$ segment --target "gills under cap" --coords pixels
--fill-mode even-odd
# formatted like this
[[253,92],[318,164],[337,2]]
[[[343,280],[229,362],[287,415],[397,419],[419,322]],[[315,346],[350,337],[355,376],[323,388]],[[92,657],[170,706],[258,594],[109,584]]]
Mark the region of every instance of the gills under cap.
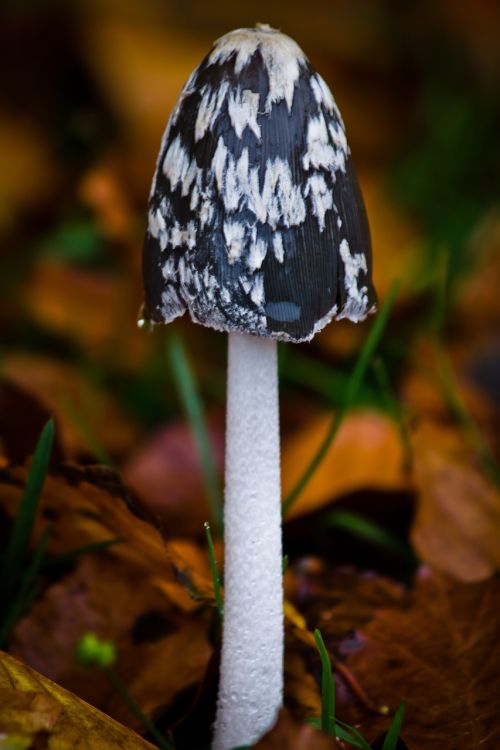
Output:
[[239,29],[222,37],[185,84],[167,124],[152,185],[143,255],[145,298],[142,316],[152,322],[169,322],[188,311],[194,321],[219,330],[243,332],[283,340],[300,341],[309,340],[334,318],[359,321],[375,310],[375,294],[371,280],[371,247],[366,213],[350,157],[343,122],[329,88],[291,38],[262,24],[252,29]]

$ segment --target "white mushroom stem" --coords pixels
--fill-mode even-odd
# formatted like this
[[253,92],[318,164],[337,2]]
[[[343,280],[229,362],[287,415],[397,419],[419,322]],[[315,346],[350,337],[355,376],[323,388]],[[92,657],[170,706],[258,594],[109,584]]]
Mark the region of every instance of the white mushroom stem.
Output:
[[234,333],[229,334],[226,451],[226,477],[224,523],[225,562],[224,569],[224,611],[220,681],[213,750],[225,750],[254,743],[273,725],[282,702],[283,692],[283,603],[278,383],[276,342],[268,339]]

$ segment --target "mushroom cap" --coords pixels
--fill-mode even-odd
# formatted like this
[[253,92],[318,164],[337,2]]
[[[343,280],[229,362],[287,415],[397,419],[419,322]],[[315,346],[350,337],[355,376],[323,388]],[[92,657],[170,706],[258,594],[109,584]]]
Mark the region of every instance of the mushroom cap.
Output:
[[242,332],[281,340],[306,341],[334,318],[358,322],[375,309],[375,294],[371,280],[371,244],[365,209],[352,164],[342,119],[329,88],[292,38],[261,24],[255,28],[235,30],[220,38],[183,87],[164,133],[151,190],[143,257],[144,297],[143,316],[147,321],[167,323],[188,311],[194,321],[219,330]]

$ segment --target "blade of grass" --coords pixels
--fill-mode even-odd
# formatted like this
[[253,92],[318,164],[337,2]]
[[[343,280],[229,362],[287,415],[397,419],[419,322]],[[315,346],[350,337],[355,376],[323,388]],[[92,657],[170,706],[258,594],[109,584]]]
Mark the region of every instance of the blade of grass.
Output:
[[70,399],[64,394],[59,394],[59,402],[63,410],[72,422],[74,426],[97,460],[100,464],[114,468],[115,464],[113,460],[96,436],[88,423]]
[[212,447],[205,420],[202,406],[191,369],[189,365],[181,339],[176,335],[171,335],[168,339],[168,355],[174,377],[179,394],[189,421],[199,454],[209,500],[214,527],[218,537],[222,537],[222,509],[221,494]]
[[283,502],[283,515],[287,512],[300,495],[323,460],[346,414],[355,402],[362,382],[371,359],[379,343],[386,326],[399,286],[399,282],[395,282],[392,286],[381,310],[371,330],[359,356],[347,386],[344,404],[337,410],[333,418],[329,429],[321,445],[295,486]]
[[126,687],[116,673],[112,667],[100,667],[115,691],[127,706],[134,717],[141,723],[157,744],[160,750],[174,750],[173,746],[166,739],[160,731],[156,727],[152,721],[142,710],[128,691]]
[[19,588],[2,622],[0,629],[0,648],[3,648],[10,635],[13,628],[28,607],[35,594],[34,585],[36,578],[42,567],[48,543],[50,533],[50,529],[45,529],[36,547],[31,560],[24,574]]
[[222,622],[223,616],[223,604],[221,592],[220,582],[212,537],[209,523],[205,522],[204,527],[206,536],[209,555],[209,559],[210,567],[214,590],[216,608],[220,619]]
[[373,364],[373,368],[378,385],[383,405],[387,412],[393,419],[397,426],[399,431],[404,453],[404,466],[406,470],[410,469],[412,461],[412,452],[408,429],[405,420],[403,410],[394,393],[389,377],[386,365],[382,359],[377,357]]
[[[335,736],[338,738],[354,747],[359,748],[362,750],[371,750],[370,746],[358,731],[353,727],[337,719],[335,721]],[[318,730],[322,730],[322,723],[321,718],[311,717],[306,720],[309,725]]]
[[382,750],[396,750],[397,745],[400,734],[405,712],[405,704],[402,702],[397,709],[389,729],[383,742]]
[[410,546],[404,543],[396,536],[379,524],[372,520],[360,514],[340,510],[336,510],[326,515],[325,520],[328,525],[350,533],[361,539],[368,541],[388,551],[407,562],[415,563],[416,559]]
[[442,346],[438,345],[436,349],[436,366],[443,394],[454,418],[464,431],[477,455],[483,469],[489,478],[496,486],[500,486],[500,467],[492,451],[483,436],[476,422],[468,410],[461,396],[458,388],[455,374],[450,359]]
[[23,576],[23,567],[31,537],[38,506],[50,460],[54,436],[54,423],[51,418],[43,429],[36,447],[24,490],[14,522],[5,554],[2,562],[0,585],[0,611],[5,611],[4,608],[8,608],[10,601]]
[[337,719],[335,729],[337,737],[362,750],[371,750],[371,747],[358,730],[350,725]]
[[321,729],[330,736],[335,736],[335,688],[330,658],[326,648],[320,631],[317,628],[314,632],[314,638],[320,657],[322,665],[322,699],[321,722]]

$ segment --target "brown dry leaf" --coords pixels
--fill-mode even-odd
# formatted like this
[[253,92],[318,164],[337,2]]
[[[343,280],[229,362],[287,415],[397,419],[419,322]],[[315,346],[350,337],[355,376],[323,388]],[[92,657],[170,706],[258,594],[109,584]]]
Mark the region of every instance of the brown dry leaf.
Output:
[[[145,516],[135,504],[132,496],[113,470],[98,466],[78,467],[69,465],[58,466],[57,472],[47,476],[35,526],[35,538],[39,538],[46,526],[50,526],[49,552],[53,554],[63,554],[73,549],[115,538],[126,540],[125,544],[118,544],[106,551],[106,555],[136,568],[138,574],[161,579],[176,580],[169,552],[170,546],[177,567],[183,557],[187,566],[197,570],[200,580],[210,578],[208,556],[201,555],[197,546],[192,542],[172,539],[165,541],[155,527],[145,520]],[[25,467],[16,467],[5,471],[1,478],[0,505],[11,517],[15,512],[27,471]]]
[[112,240],[123,240],[126,244],[134,234],[132,209],[127,196],[124,191],[124,186],[120,181],[118,175],[111,164],[106,163],[92,168],[83,176],[78,189],[79,195],[83,203],[93,211],[98,218],[100,227],[104,235]]
[[[409,482],[405,468],[405,456],[400,434],[394,422],[382,414],[366,411],[360,411],[348,415],[344,420],[324,459],[287,516],[291,518],[315,510],[348,493],[365,489],[375,489],[389,491],[409,489]],[[283,496],[290,492],[303,473],[318,449],[327,432],[332,419],[332,415],[322,415],[313,419],[284,443],[282,458],[282,474]]]
[[301,611],[293,609],[291,618],[290,603],[286,608],[286,703],[293,711],[294,715],[303,718],[320,715],[321,705],[319,682],[321,672],[320,661],[313,633],[314,628],[319,628],[325,639],[332,647],[331,656],[337,683],[337,696],[348,702],[359,699],[369,713],[378,712],[380,708],[375,699],[376,695],[367,694],[353,672],[338,659],[333,647],[341,643],[347,653],[349,643],[357,645],[356,630],[368,625],[377,609],[386,607],[403,608],[407,607],[407,596],[401,586],[381,576],[372,574],[360,574],[350,567],[332,570],[317,558],[302,558],[287,570],[285,577],[285,593]]
[[[126,156],[130,183],[136,186],[142,196],[147,194],[161,137],[169,114],[185,81],[209,50],[213,39],[210,35],[204,39],[170,26],[165,14],[166,7],[157,12],[153,6],[139,8],[135,4],[121,0],[118,13],[110,4],[97,3],[93,0],[87,0],[81,5],[86,8],[80,26],[80,44],[90,70],[105,98],[116,112],[128,142],[120,153],[121,160]],[[203,26],[198,31],[203,35]]]
[[420,558],[438,569],[466,582],[481,581],[500,569],[500,546],[498,542],[500,531],[500,492],[484,475],[478,466],[476,456],[462,433],[458,430],[429,423],[422,423],[413,437],[415,472],[415,479],[419,492],[417,510],[412,532],[412,541]]
[[125,418],[113,396],[101,391],[87,380],[78,368],[70,364],[47,357],[28,353],[6,354],[2,361],[2,374],[20,389],[39,402],[42,409],[56,418],[58,428],[57,436],[61,443],[65,456],[69,458],[92,454],[93,448],[89,440],[89,433],[110,455],[119,456],[127,452],[136,441],[136,432],[132,424]]
[[108,272],[73,267],[64,263],[50,260],[40,260],[33,268],[23,299],[26,309],[38,324],[59,335],[65,336],[78,343],[88,353],[95,356],[109,357],[111,351],[114,364],[135,370],[143,359],[149,345],[148,338],[137,326],[137,314],[142,297],[138,278],[114,275]]
[[276,725],[258,742],[252,746],[256,750],[300,750],[333,750],[340,747],[336,740],[291,717],[287,710],[282,710],[279,715]]
[[[2,740],[8,742],[10,735],[17,743],[13,747],[43,747],[52,750],[113,750],[153,750],[154,746],[144,740],[133,732],[86,703],[82,700],[7,654],[0,653],[0,728]],[[23,739],[30,744],[20,745]]]
[[[443,750],[462,750],[466,748],[483,748],[493,750],[500,746],[500,726],[498,720],[498,695],[500,691],[500,610],[498,603],[500,592],[500,580],[493,579],[477,584],[464,585],[452,582],[436,574],[432,575],[424,569],[421,573],[407,609],[384,608],[375,610],[371,620],[358,635],[356,648],[350,638],[346,643],[347,664],[354,672],[367,691],[394,710],[402,700],[407,705],[402,735],[409,748],[439,748]],[[338,714],[346,721],[360,723],[362,732],[369,741],[387,730],[388,720],[371,716],[351,702],[338,705]]]
[[[67,466],[47,478],[35,529],[35,538],[39,537],[45,527],[50,526],[49,552],[56,555],[102,541],[119,538],[124,542],[97,553],[84,554],[60,571],[16,628],[10,643],[11,651],[45,674],[122,721],[139,729],[137,721],[113,692],[104,675],[83,669],[74,663],[74,648],[79,639],[89,631],[116,644],[118,653],[117,670],[136,700],[147,713],[170,704],[177,694],[201,680],[211,654],[205,618],[199,615],[200,602],[194,602],[177,576],[169,552],[170,543],[177,567],[183,559],[198,581],[209,581],[208,560],[193,543],[171,541],[166,545],[155,528],[130,511],[125,489],[110,470],[88,468],[84,470]],[[14,513],[26,474],[24,468],[3,472],[0,494],[1,507],[8,513]]]
[[474,362],[469,345],[467,352],[457,343],[450,344],[445,354],[435,342],[422,336],[414,341],[412,347],[412,361],[411,368],[406,374],[401,386],[401,398],[412,413],[420,418],[425,415],[434,421],[450,422],[454,419],[450,410],[448,388],[446,379],[451,372],[458,397],[462,402],[466,410],[480,425],[482,431],[486,431],[489,437],[493,437],[497,429],[498,418],[495,409],[495,405],[475,386],[470,377],[471,366]]
[[321,697],[317,682],[309,672],[305,654],[316,650],[314,636],[308,629],[304,618],[291,602],[285,599],[284,605],[285,621],[285,704],[294,710],[294,715],[304,720],[312,716],[319,716],[321,711]]
[[55,171],[53,159],[41,133],[33,121],[28,117],[9,119],[3,116],[0,120],[0,161],[2,165],[0,172],[0,230],[5,231],[13,227],[21,211],[45,199],[55,187],[58,176]]
[[[203,525],[211,516],[199,455],[194,442],[191,429],[184,423],[176,423],[157,431],[130,459],[122,469],[123,478],[150,511],[160,518],[166,532],[178,536],[203,534]],[[209,420],[211,440],[220,474],[222,473],[224,457],[224,418],[220,417]]]
[[[3,448],[3,454],[9,458],[8,463],[22,464],[32,455],[43,427],[52,415],[47,406],[42,404],[38,397],[5,377],[0,376],[0,438]],[[55,434],[52,453],[53,461],[62,461],[64,457],[64,452],[61,445],[59,434]],[[19,419],[19,414],[23,414],[23,420]]]

